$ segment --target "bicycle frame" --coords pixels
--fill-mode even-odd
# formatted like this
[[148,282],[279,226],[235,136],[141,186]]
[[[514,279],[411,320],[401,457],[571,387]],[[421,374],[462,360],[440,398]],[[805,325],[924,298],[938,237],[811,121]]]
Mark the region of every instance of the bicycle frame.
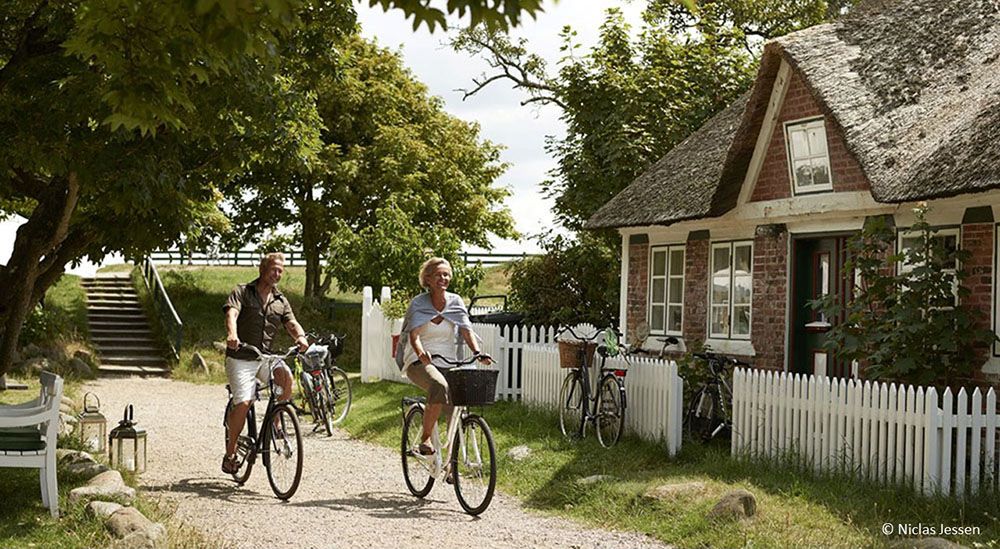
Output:
[[[441,443],[437,424],[433,427],[431,437],[432,446],[436,450],[432,456],[425,456],[418,454],[414,455],[418,460],[427,465],[431,476],[436,479],[444,478],[450,473],[450,469],[453,459],[465,456],[452,456],[456,449],[452,446],[456,439],[456,432],[458,436],[459,448],[465,448],[463,435],[460,426],[464,417],[468,415],[467,407],[462,406],[455,406],[449,419],[445,443]],[[481,461],[481,456],[477,441],[473,439],[473,450],[476,460]],[[424,408],[423,404],[415,403],[410,407],[417,406]],[[441,455],[444,451],[448,452],[443,456]]]
[[[260,401],[260,391],[262,387],[258,384],[255,390],[254,397],[247,412],[246,420],[248,429],[248,433],[252,443],[251,449],[251,453],[246,459],[255,461],[257,454],[264,454],[268,449],[264,448],[264,437],[259,435],[256,419],[256,414],[254,402]],[[262,360],[272,360],[268,364],[269,373],[268,385],[269,395],[266,407],[264,412],[262,426],[266,426],[273,418],[274,410],[276,406],[276,402],[275,387],[273,377],[273,369],[275,362],[282,361],[282,357],[266,357]],[[232,402],[232,395],[230,390],[230,402]]]
[[[574,369],[580,381],[580,386],[582,391],[581,400],[581,413],[583,420],[578,428],[577,436],[583,437],[587,421],[596,425],[599,417],[598,405],[599,395],[596,394],[591,385],[591,368],[594,364],[586,362],[588,354],[584,353],[582,363]],[[623,413],[627,406],[627,395],[622,378],[624,374],[619,375],[619,369],[606,367],[607,355],[601,352],[601,364],[599,369],[595,369],[594,376],[594,387],[599,387],[601,382],[608,373],[613,374],[617,380]],[[597,340],[600,335],[605,333],[608,329],[603,329],[595,333],[592,338],[579,338],[570,328],[566,328],[573,336],[582,341],[588,341]],[[570,390],[567,401],[572,402],[574,395]],[[627,356],[627,353],[622,353],[622,356]]]

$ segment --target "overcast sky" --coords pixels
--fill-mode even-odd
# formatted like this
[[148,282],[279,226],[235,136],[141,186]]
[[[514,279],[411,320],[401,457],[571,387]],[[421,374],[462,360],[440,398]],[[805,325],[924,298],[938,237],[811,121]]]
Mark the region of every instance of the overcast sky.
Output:
[[[463,103],[460,90],[472,87],[472,79],[488,69],[483,60],[456,53],[445,45],[448,36],[439,29],[431,35],[423,26],[417,32],[398,10],[384,12],[379,8],[368,8],[365,1],[356,6],[364,35],[402,53],[406,64],[433,94],[443,98],[448,112],[465,120],[478,122],[482,128],[482,136],[505,147],[502,158],[512,166],[500,179],[498,183],[509,188],[512,194],[507,201],[520,232],[528,236],[557,230],[551,210],[551,201],[543,198],[539,191],[539,184],[555,164],[544,150],[545,135],[562,136],[563,127],[559,120],[559,108],[550,106],[519,106],[525,96],[515,91],[505,82],[497,82]],[[543,3],[546,12],[511,32],[514,36],[528,38],[530,50],[544,57],[553,71],[561,55],[559,33],[564,26],[570,25],[578,32],[577,41],[587,49],[596,42],[599,27],[608,7],[619,7],[635,28],[639,26],[642,1],[615,0],[605,1],[563,0],[554,4],[550,0]],[[18,220],[0,223],[0,263],[6,262],[10,255]],[[534,252],[539,250],[533,241],[526,239],[521,242],[494,241],[495,252]],[[90,274],[94,266],[85,265],[73,271]]]

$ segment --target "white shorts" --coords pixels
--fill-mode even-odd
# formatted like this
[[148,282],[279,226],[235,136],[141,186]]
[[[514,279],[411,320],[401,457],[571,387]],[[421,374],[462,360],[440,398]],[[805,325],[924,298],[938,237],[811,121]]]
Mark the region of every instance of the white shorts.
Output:
[[275,369],[282,368],[286,370],[291,378],[291,369],[283,362],[273,362],[269,373],[267,366],[269,361],[251,360],[243,360],[227,357],[225,367],[228,381],[233,400],[237,403],[251,401],[254,397],[257,379],[264,385],[267,385],[269,376]]

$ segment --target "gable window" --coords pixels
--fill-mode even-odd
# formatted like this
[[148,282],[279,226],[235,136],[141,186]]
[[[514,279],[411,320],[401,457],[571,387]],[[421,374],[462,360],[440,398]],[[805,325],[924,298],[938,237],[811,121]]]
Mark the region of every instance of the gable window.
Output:
[[830,162],[828,153],[824,119],[820,118],[811,120],[786,123],[785,128],[790,170],[795,194],[832,190],[832,184]]
[[648,319],[651,334],[660,334],[681,335],[683,322],[684,271],[685,263],[685,248],[681,245],[675,246],[655,247],[651,249],[650,292]]
[[711,286],[709,294],[709,333],[711,338],[749,339],[751,323],[752,281],[752,241],[716,243],[711,246]]
[[[931,238],[934,242],[931,249],[943,249],[947,255],[943,271],[952,277],[952,284],[953,302],[940,305],[944,307],[950,307],[958,304],[958,287],[956,273],[959,267],[958,263],[957,252],[959,248],[959,230],[955,228],[938,230],[932,233]],[[898,240],[898,248],[901,253],[908,249],[911,249],[919,245],[922,234],[904,231],[899,233]],[[918,266],[908,262],[905,259],[898,264],[898,270],[900,274],[905,274],[914,270]]]

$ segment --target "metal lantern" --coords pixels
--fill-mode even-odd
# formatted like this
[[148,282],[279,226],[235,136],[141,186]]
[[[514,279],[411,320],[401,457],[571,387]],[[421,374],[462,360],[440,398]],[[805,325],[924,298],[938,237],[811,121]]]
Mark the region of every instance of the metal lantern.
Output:
[[109,433],[109,460],[112,467],[119,467],[138,473],[145,472],[147,451],[146,445],[147,439],[145,430],[135,426],[133,407],[130,403],[125,409],[123,417],[118,426]]
[[[107,435],[107,419],[100,411],[100,400],[94,393],[86,393],[84,397],[83,411],[79,416],[79,421],[78,428],[80,436],[80,440],[84,447],[94,451],[103,453],[105,450],[105,438]],[[88,398],[93,397],[97,404],[90,403]]]

